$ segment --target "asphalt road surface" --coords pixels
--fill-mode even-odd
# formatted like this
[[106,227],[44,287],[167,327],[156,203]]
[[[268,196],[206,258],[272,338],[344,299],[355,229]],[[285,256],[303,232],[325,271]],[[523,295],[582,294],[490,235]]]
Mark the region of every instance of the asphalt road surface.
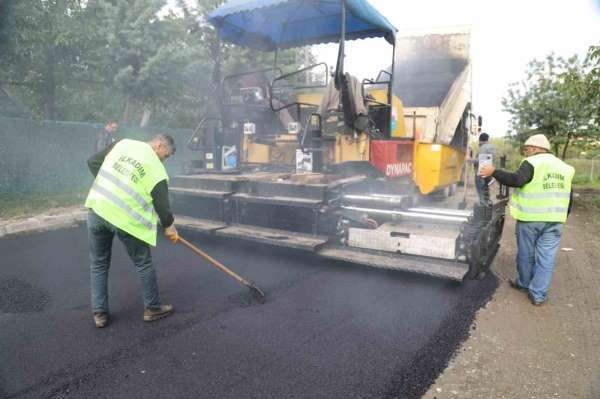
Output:
[[409,274],[372,269],[319,259],[310,254],[258,245],[192,235],[186,237],[242,275],[254,281],[267,293],[267,304],[248,306],[245,289],[184,247],[162,240],[153,253],[158,272],[162,302],[175,305],[176,314],[151,324],[142,322],[143,306],[135,272],[120,242],[115,241],[110,277],[111,324],[105,329],[95,329],[89,307],[89,280],[86,228],[77,228],[0,240],[0,397],[13,398],[407,398],[420,397],[442,371],[461,341],[467,338],[476,310],[485,304],[498,284],[492,275],[481,281],[469,281],[462,284]]

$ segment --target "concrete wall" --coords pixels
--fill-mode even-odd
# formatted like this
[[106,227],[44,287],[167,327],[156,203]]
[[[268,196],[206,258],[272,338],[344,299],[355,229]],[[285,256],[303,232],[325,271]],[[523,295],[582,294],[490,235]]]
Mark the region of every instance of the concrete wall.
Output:
[[[8,195],[12,196],[30,193],[59,193],[86,190],[92,182],[92,177],[87,167],[86,161],[94,152],[95,139],[97,132],[105,127],[100,124],[42,121],[37,121],[15,118],[0,118],[0,196]],[[115,137],[120,138],[130,138],[144,140],[158,133],[169,133],[174,137],[178,148],[176,155],[168,160],[166,165],[170,175],[180,173],[184,159],[189,155],[184,149],[192,130],[173,130],[162,128],[151,128],[121,127]]]

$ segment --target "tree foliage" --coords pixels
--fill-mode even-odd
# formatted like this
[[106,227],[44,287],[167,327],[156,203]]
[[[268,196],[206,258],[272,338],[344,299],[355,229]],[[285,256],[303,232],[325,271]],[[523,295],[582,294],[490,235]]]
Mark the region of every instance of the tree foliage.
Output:
[[586,58],[582,60],[578,57],[562,58],[551,54],[543,60],[534,60],[529,63],[525,80],[511,84],[507,94],[503,101],[504,110],[511,114],[510,122],[513,135],[522,142],[533,133],[544,133],[550,138],[556,154],[564,157],[570,144],[575,140],[597,140],[600,133],[600,115],[598,109],[600,94],[598,87],[598,71],[600,60],[598,49],[592,46]]
[[[175,127],[192,127],[211,102],[215,101],[215,87],[220,78],[229,73],[273,66],[273,54],[247,50],[219,42],[214,29],[207,19],[208,13],[222,4],[225,0],[196,0],[194,4],[186,0],[177,0],[178,11],[167,11],[168,0],[4,0],[0,5],[0,87],[10,88],[28,106],[34,117],[46,119],[101,122],[115,119],[125,123],[167,125]],[[295,50],[287,50],[279,53],[279,65],[285,69],[294,68],[296,64]]]
[[0,77],[0,83],[18,86],[35,115],[44,115],[51,119],[62,116],[59,109],[58,100],[82,59],[85,39],[81,16],[83,8],[81,0],[20,1],[12,0],[3,4],[4,18],[2,28],[2,50]]

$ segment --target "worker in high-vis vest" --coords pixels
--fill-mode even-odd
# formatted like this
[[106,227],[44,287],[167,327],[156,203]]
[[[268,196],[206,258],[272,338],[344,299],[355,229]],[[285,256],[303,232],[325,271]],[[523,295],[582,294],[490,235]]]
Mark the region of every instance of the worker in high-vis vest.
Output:
[[572,190],[571,185],[575,169],[550,153],[550,143],[543,134],[537,134],[528,138],[524,144],[525,157],[516,173],[497,170],[492,166],[483,167],[480,174],[485,177],[493,176],[496,180],[505,185],[518,188],[512,194],[510,205],[510,213],[516,220],[516,234],[518,247],[517,260],[518,278],[509,281],[511,287],[528,293],[529,298],[534,305],[539,306],[546,302],[554,271],[556,258],[567,217],[570,212],[572,203]]
[[158,219],[163,227],[165,235],[175,243],[179,238],[170,209],[168,191],[168,176],[163,162],[176,152],[173,138],[168,135],[157,135],[148,142],[125,139],[115,143],[91,157],[88,161],[88,166],[95,179],[84,205],[89,209],[87,224],[90,250],[91,302],[95,325],[99,328],[105,327],[109,322],[108,279],[113,239],[116,235],[124,245],[130,258],[135,266],[141,283],[144,308],[143,321],[154,321],[173,313],[173,306],[160,304],[156,273],[152,260],[150,246],[156,246]]

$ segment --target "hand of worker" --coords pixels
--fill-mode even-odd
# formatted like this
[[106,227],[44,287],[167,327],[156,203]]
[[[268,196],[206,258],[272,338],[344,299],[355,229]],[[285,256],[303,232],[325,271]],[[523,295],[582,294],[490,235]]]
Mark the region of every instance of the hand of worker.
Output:
[[174,224],[172,224],[172,225],[165,229],[164,234],[174,243],[176,243],[179,239],[179,235],[176,228]]
[[492,176],[495,170],[495,167],[491,165],[486,165],[482,167],[479,174],[483,177],[488,177]]

